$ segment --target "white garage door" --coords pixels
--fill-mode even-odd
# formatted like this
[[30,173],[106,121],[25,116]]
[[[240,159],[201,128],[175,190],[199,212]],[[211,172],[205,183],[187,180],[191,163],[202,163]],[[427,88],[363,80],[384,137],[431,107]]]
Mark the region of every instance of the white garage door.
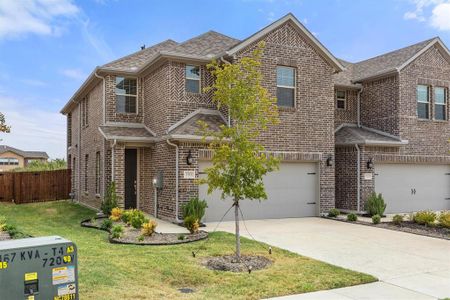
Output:
[[[245,219],[258,219],[281,218],[297,217],[316,216],[318,213],[318,175],[316,163],[280,163],[280,170],[269,173],[264,180],[267,195],[269,199],[260,201],[256,200],[244,200],[240,202],[242,212],[243,212]],[[208,204],[205,216],[203,221],[219,221],[232,204],[231,199],[221,200],[220,191],[215,191],[209,195],[207,193],[207,185],[201,185],[199,188],[199,195],[200,199],[206,199]],[[200,163],[200,177],[206,176],[203,171],[212,164],[209,162],[204,161]],[[227,215],[224,220],[234,220],[234,208]]]
[[424,210],[450,210],[450,165],[424,165],[402,164],[377,164],[375,172],[375,189],[377,193],[382,193],[387,204],[386,213],[393,213],[410,212]]

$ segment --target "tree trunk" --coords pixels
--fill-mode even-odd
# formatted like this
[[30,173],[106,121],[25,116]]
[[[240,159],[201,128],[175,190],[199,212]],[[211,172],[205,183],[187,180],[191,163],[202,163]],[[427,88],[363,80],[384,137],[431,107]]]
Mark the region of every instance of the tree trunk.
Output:
[[239,221],[239,200],[235,200],[234,202],[235,210],[235,225],[236,243],[236,257],[238,262],[240,262],[241,255],[240,250],[240,240]]

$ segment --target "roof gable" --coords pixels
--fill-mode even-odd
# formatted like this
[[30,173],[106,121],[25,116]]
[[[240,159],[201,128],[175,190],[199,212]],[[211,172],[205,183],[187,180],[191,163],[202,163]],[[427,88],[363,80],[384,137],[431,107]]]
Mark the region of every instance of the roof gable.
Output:
[[269,33],[281,26],[287,22],[292,22],[297,30],[318,52],[337,72],[342,71],[344,68],[338,59],[334,57],[328,49],[322,45],[318,39],[302,24],[298,20],[291,12],[285,16],[262,29],[241,42],[225,52],[228,55],[233,55],[246,47],[262,38]]
[[48,159],[49,157],[46,152],[40,151],[25,151],[12,147],[5,145],[0,145],[0,154],[8,152],[11,152],[23,157],[24,158],[37,158]]

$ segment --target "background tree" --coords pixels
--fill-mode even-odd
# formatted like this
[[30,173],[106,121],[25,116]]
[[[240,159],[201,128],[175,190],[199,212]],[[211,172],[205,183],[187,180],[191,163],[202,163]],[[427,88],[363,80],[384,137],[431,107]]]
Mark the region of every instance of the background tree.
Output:
[[67,169],[67,162],[63,159],[56,159],[48,161],[35,160],[28,163],[25,167],[21,168],[17,168],[12,171],[18,172],[27,171],[47,171],[56,170]]
[[10,126],[7,126],[4,114],[0,112],[0,132],[2,132],[9,133],[10,131]]
[[268,91],[261,85],[262,75],[260,71],[261,59],[264,44],[260,43],[250,57],[245,57],[233,64],[221,64],[215,61],[207,66],[216,79],[213,85],[205,90],[213,92],[213,100],[219,109],[223,107],[227,108],[232,121],[232,126],[221,126],[218,132],[208,130],[206,123],[202,123],[202,134],[205,142],[207,138],[212,137],[209,148],[213,150],[212,167],[206,169],[207,178],[199,180],[199,184],[208,184],[208,194],[212,193],[216,189],[220,190],[222,199],[229,197],[233,199],[236,231],[236,255],[238,262],[241,256],[240,249],[239,214],[239,201],[245,200],[267,199],[263,181],[263,176],[278,167],[278,160],[272,156],[266,154],[263,146],[258,142],[258,138],[261,134],[270,125],[279,123],[276,99],[269,96]]

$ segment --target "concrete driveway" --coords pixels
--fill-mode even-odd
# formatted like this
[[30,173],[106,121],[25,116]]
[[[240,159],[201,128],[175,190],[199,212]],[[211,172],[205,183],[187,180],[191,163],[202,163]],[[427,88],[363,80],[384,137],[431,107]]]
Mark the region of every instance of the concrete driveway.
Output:
[[[360,286],[321,292],[292,296],[288,299],[432,299],[450,297],[450,241],[361,225],[347,223],[319,218],[301,218],[295,219],[254,220],[246,221],[247,228],[255,239],[300,254],[346,268],[370,274],[378,278],[381,282]],[[234,222],[224,222],[219,225],[218,230],[234,232]],[[212,230],[216,227],[217,223],[207,223],[207,229]],[[248,237],[245,227],[241,226],[242,235]]]

